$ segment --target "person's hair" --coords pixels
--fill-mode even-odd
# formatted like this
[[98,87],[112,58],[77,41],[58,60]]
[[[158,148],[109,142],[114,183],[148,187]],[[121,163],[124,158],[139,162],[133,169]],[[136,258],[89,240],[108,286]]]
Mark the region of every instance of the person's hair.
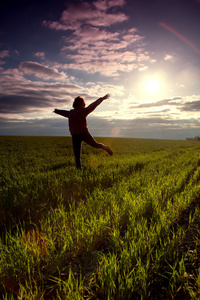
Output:
[[79,96],[75,98],[73,104],[73,108],[78,107],[78,106],[81,107],[85,107],[85,103],[84,99]]

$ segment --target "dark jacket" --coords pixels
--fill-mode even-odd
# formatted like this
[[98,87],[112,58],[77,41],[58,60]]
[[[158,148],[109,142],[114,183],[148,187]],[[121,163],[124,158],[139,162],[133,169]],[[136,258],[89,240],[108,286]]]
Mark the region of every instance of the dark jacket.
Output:
[[103,100],[103,98],[99,98],[88,106],[84,108],[85,107],[78,108],[78,107],[71,110],[70,111],[64,110],[55,109],[54,112],[58,114],[68,118],[69,120],[69,129],[71,134],[80,134],[85,132],[88,130],[87,127],[87,123],[86,119],[87,115],[91,113]]

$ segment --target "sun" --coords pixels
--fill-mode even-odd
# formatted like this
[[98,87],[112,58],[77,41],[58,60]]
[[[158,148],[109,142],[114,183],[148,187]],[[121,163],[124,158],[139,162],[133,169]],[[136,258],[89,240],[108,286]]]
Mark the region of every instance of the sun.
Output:
[[145,83],[144,89],[145,88],[147,93],[152,94],[157,94],[160,89],[161,85],[159,80],[156,78],[148,78]]
[[150,102],[165,98],[169,90],[169,87],[167,77],[164,71],[163,70],[159,70],[155,72],[156,73],[152,72],[139,73],[138,77],[134,78],[135,79],[131,78],[130,83],[131,84],[127,87],[129,92],[133,94],[134,94],[135,98],[141,101],[146,102]]
[[146,102],[151,101],[165,97],[167,85],[167,83],[165,79],[165,74],[162,72],[158,72],[155,74],[148,74],[142,78],[138,86],[138,95],[140,98],[142,100]]

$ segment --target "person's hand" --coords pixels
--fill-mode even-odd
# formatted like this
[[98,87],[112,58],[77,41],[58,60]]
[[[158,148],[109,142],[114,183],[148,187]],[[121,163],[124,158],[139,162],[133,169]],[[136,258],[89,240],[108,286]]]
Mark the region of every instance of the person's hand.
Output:
[[103,98],[103,100],[105,100],[109,98],[110,96],[110,94],[106,94]]

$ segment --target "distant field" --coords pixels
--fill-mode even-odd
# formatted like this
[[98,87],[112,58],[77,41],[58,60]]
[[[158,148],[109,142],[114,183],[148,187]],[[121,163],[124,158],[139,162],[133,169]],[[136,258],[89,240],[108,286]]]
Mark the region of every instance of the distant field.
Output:
[[200,141],[185,141],[109,138],[96,138],[109,146],[115,154],[111,157],[103,151],[83,144],[82,153],[83,171],[75,170],[73,151],[70,137],[22,137],[0,136],[0,233],[0,299],[61,299],[65,300],[88,299],[112,300],[135,299],[196,299],[200,294],[200,231]]

